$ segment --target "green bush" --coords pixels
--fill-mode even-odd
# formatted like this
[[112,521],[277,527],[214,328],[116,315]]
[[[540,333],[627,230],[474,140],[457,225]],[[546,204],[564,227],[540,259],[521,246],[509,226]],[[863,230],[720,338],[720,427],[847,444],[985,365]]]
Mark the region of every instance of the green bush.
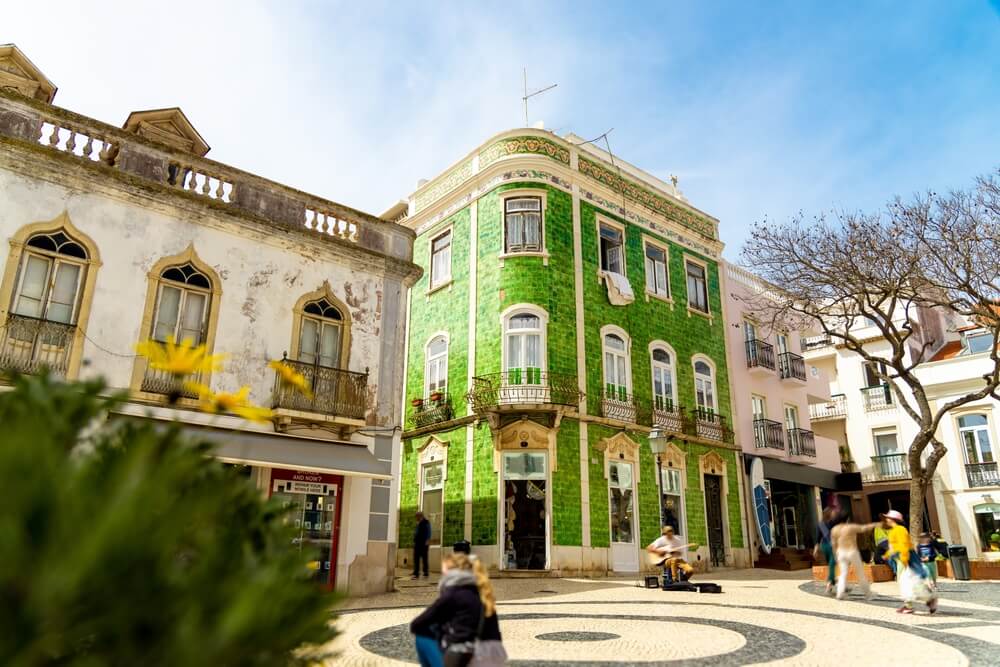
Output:
[[279,665],[309,662],[317,656],[316,647],[332,639],[331,596],[309,581],[306,563],[314,556],[295,549],[279,508],[262,499],[245,477],[209,457],[207,446],[186,440],[177,427],[114,416],[123,396],[107,397],[102,382],[61,383],[44,376],[13,378],[14,389],[0,394],[0,474],[3,508],[0,512],[0,663],[9,667],[44,665],[141,665],[145,666],[238,665]]

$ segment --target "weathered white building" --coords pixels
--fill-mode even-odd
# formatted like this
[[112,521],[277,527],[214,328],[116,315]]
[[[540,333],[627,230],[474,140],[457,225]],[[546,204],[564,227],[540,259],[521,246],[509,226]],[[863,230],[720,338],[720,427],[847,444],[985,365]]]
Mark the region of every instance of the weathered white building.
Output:
[[[316,578],[354,595],[391,589],[397,526],[392,473],[398,453],[406,292],[421,271],[411,262],[414,234],[404,227],[205,158],[209,146],[178,108],[135,112],[119,128],[51,105],[56,87],[14,46],[0,48],[0,233],[8,241],[0,259],[0,367],[31,373],[44,365],[69,378],[104,376],[111,387],[130,391],[124,417],[180,421],[196,435],[217,442],[219,458],[245,466],[264,495],[279,495],[294,506],[302,544],[318,552]],[[198,412],[193,395],[168,405],[167,396],[177,387],[134,354],[136,342],[170,336],[203,341],[211,352],[229,354],[224,370],[201,379],[216,391],[235,392],[248,385],[252,402],[274,408],[274,421],[264,424]],[[285,356],[312,384],[313,399],[280,388],[267,362]]]

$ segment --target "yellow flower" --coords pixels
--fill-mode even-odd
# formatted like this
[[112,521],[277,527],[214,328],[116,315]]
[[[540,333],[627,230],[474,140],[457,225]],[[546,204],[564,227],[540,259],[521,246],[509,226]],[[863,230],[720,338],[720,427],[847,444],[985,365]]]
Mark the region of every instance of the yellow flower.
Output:
[[152,369],[166,372],[177,377],[182,377],[204,372],[209,372],[221,370],[225,355],[208,354],[205,344],[195,346],[190,339],[184,339],[180,344],[176,343],[173,337],[169,336],[166,342],[162,343],[151,339],[140,343],[135,346],[138,354],[147,358]]
[[213,393],[209,387],[201,383],[185,382],[184,387],[189,391],[198,394],[201,410],[213,414],[226,413],[238,416],[251,421],[267,421],[274,415],[270,409],[252,405],[249,401],[249,386],[243,386],[236,394],[224,392]]
[[305,376],[295,371],[293,367],[282,360],[272,360],[268,365],[277,373],[282,383],[289,385],[309,399],[312,399],[312,392],[309,381]]

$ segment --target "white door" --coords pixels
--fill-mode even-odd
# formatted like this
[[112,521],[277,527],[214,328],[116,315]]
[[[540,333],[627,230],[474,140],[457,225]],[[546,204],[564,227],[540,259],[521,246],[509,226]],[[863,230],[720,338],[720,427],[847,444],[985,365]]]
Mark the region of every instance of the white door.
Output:
[[612,570],[622,572],[637,572],[639,568],[639,555],[636,531],[633,473],[633,465],[628,462],[617,461],[609,463],[609,507],[611,523],[611,550]]

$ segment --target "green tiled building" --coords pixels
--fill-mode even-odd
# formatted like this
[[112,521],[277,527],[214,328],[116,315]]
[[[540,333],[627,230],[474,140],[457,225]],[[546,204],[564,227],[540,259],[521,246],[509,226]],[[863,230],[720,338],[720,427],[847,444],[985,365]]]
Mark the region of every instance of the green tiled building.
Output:
[[[579,141],[540,130],[518,129],[495,136],[438,177],[422,185],[397,212],[418,235],[413,256],[425,274],[411,291],[406,366],[407,431],[403,434],[398,565],[412,564],[413,516],[420,509],[431,518],[434,542],[446,546],[465,538],[491,568],[577,573],[633,572],[645,568],[644,547],[659,534],[662,519],[699,548],[690,555],[697,568],[748,564],[742,515],[738,449],[733,445],[720,283],[717,221],[689,205],[676,188]],[[660,481],[650,434],[662,451]],[[432,547],[432,566],[440,554]]]

